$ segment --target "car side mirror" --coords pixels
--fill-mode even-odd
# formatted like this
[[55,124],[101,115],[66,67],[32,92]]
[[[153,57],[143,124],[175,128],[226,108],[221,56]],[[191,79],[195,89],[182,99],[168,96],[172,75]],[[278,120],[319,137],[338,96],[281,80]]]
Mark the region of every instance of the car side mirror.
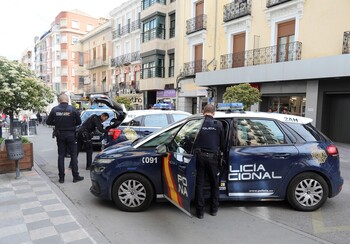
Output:
[[163,154],[161,155],[166,156],[166,154],[168,151],[168,149],[166,145],[162,144],[156,147],[156,153],[159,154]]

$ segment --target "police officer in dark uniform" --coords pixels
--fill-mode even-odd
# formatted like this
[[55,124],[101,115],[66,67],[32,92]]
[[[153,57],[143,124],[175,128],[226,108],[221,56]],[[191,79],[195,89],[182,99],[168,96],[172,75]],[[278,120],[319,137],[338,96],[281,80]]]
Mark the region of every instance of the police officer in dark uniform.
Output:
[[108,119],[110,114],[106,113],[102,113],[101,115],[95,115],[97,114],[92,115],[79,127],[78,132],[78,155],[80,150],[82,150],[83,144],[86,151],[87,160],[86,163],[86,169],[89,170],[92,163],[93,148],[91,140],[93,132],[96,130],[100,131],[102,133],[108,132],[108,130],[112,127],[108,126],[104,129],[102,123]]
[[66,153],[67,147],[70,152],[71,157],[71,161],[70,163],[72,167],[73,183],[81,181],[85,178],[79,175],[78,168],[77,151],[76,130],[76,126],[80,125],[81,121],[79,112],[72,106],[68,104],[69,100],[68,96],[64,93],[61,93],[58,99],[60,104],[56,106],[51,110],[46,122],[47,125],[51,125],[55,126],[53,136],[57,137],[56,138],[58,149],[58,163],[59,179],[59,183],[64,183],[65,171],[64,160]]
[[213,217],[217,214],[219,203],[219,184],[218,179],[220,155],[224,150],[224,130],[221,122],[213,118],[215,112],[215,108],[213,104],[208,104],[203,108],[203,113],[205,117],[202,127],[198,135],[195,148],[196,148],[197,161],[196,166],[197,173],[196,178],[196,197],[195,201],[196,205],[196,213],[198,218],[202,219],[204,215],[205,202],[203,194],[203,190],[205,181],[205,175],[207,174],[209,178],[211,190],[210,209],[210,213]]

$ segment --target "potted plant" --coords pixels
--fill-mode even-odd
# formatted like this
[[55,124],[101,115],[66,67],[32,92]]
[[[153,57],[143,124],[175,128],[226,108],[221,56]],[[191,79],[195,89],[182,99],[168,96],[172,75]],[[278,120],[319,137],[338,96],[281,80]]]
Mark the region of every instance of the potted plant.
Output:
[[[30,170],[32,169],[34,160],[33,159],[33,144],[27,139],[29,138],[21,137],[20,138],[22,142],[24,155],[23,159],[19,159],[19,169],[22,170]],[[5,138],[0,138],[0,173],[14,172],[16,169],[15,161],[13,160],[8,159],[8,153],[5,144]]]

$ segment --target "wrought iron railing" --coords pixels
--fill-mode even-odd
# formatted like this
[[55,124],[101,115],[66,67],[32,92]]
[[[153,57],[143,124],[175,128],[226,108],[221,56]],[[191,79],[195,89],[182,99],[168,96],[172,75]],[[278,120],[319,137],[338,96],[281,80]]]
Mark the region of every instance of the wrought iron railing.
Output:
[[85,68],[90,69],[102,66],[107,66],[109,65],[109,61],[106,59],[107,60],[99,59],[94,59],[90,60],[87,64],[87,67]]
[[142,0],[141,4],[142,6],[142,10],[144,10],[148,8],[157,3],[158,3],[166,5],[166,0]]
[[141,60],[140,56],[140,52],[138,51],[135,52],[126,54],[125,54],[112,59],[111,60],[111,66],[114,67],[120,66],[123,65],[128,64],[135,61]]
[[195,60],[197,61],[187,62],[189,63],[184,63],[184,70],[183,72],[184,76],[191,76],[196,74],[197,73],[203,72],[207,71],[207,67],[206,60]]
[[257,49],[250,50],[243,52],[234,53],[223,55],[221,55],[220,65],[221,69],[236,68],[236,67],[251,66],[265,64],[269,64],[279,62],[285,62],[299,60],[301,59],[302,43],[300,42],[292,42],[292,43],[280,45],[271,46]]
[[345,33],[344,31],[343,39],[343,43],[342,54],[350,54],[350,31],[346,31]]
[[267,0],[266,5],[267,8],[269,8],[283,3],[288,2],[293,0]]
[[223,17],[223,21],[226,22],[251,14],[251,0],[235,0],[235,1],[228,4],[224,5]]
[[207,28],[207,17],[204,13],[204,15],[200,15],[186,21],[186,34],[190,34],[195,32],[198,31],[203,30]]
[[141,79],[153,78],[157,77],[164,78],[165,76],[165,68],[163,67],[152,67],[150,68],[146,68],[142,69],[141,74]]
[[141,28],[141,21],[142,20],[138,19],[124,26],[113,31],[112,32],[112,38],[115,39],[120,37],[124,35],[132,32]]
[[165,39],[165,30],[166,29],[157,27],[149,30],[142,33],[141,32],[142,41],[143,43],[155,39]]

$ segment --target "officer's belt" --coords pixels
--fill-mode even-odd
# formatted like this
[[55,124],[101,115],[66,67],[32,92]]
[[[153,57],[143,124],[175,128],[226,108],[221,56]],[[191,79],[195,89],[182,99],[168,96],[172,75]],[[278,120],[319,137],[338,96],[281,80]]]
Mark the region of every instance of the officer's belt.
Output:
[[218,152],[209,151],[201,149],[200,148],[199,153],[201,157],[212,158],[216,157],[218,154]]

